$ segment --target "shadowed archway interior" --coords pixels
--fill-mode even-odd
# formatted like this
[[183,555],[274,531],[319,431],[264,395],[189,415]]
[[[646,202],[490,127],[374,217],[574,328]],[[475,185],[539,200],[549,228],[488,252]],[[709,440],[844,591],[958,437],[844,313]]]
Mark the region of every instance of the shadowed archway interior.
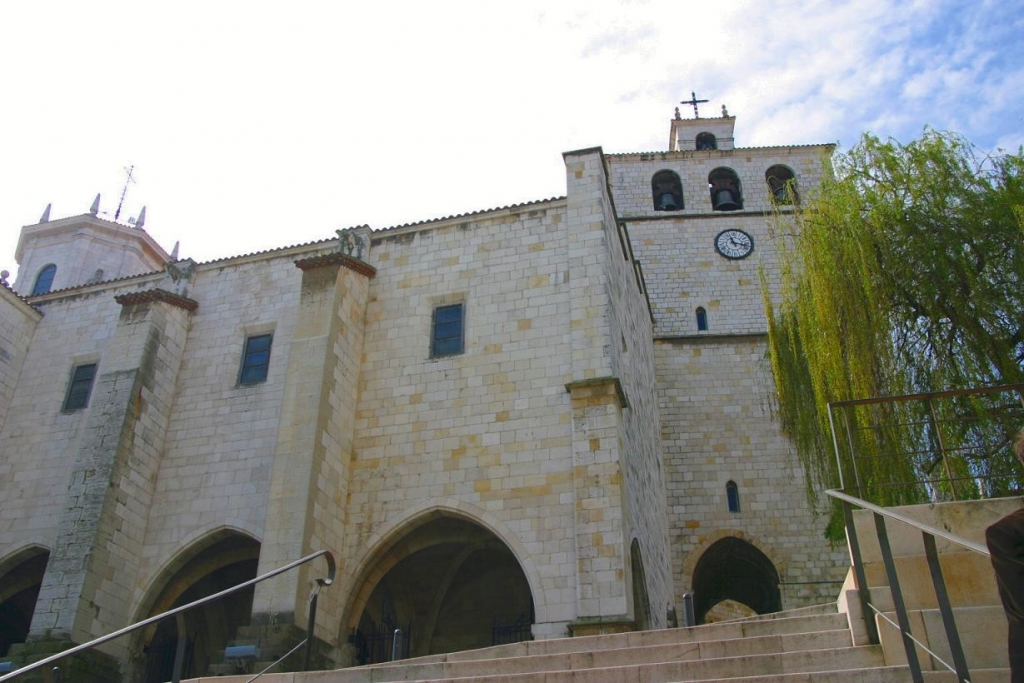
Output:
[[758,614],[763,614],[778,611],[782,608],[778,572],[768,557],[751,543],[734,537],[726,537],[712,544],[702,555],[695,568],[692,582],[696,623],[701,624],[709,610],[721,601],[730,600],[746,605]]
[[33,548],[20,554],[10,562],[11,569],[0,576],[0,657],[6,656],[11,645],[25,642],[30,626],[37,599],[50,552],[39,548]]
[[[145,617],[153,616],[226,589],[256,577],[260,543],[242,534],[231,534],[198,552],[167,580]],[[187,643],[183,672],[184,678],[205,675],[212,663],[217,663],[229,641],[235,638],[239,626],[247,624],[251,614],[254,588],[249,588],[207,605],[185,612]],[[151,682],[170,680],[177,641],[176,623],[173,617],[143,631],[141,647],[144,659],[144,670],[136,679]]]
[[402,630],[398,652],[404,657],[450,652],[489,646],[495,643],[528,639],[534,617],[532,597],[526,577],[515,556],[504,543],[489,531],[469,521],[452,517],[438,517],[410,531],[375,561],[362,590],[369,593],[352,637],[360,662],[372,662],[390,659],[395,628]]

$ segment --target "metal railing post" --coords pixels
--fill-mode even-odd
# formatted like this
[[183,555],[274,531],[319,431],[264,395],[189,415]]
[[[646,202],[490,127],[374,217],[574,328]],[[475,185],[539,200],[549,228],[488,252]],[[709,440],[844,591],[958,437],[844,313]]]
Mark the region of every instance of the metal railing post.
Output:
[[854,575],[859,599],[864,618],[869,642],[873,644],[880,644],[880,639],[870,602],[870,592],[863,563],[859,542],[854,523],[851,505],[845,501],[842,501],[848,540],[853,562]]
[[304,661],[304,670],[309,671],[311,666],[314,637],[315,622],[319,593],[324,584],[318,579],[312,591],[309,602],[308,618],[307,622],[306,641]]
[[391,656],[391,661],[395,661],[401,657],[399,657],[401,650],[401,644],[400,640],[402,635],[402,630],[396,628],[393,633],[393,642]]
[[692,593],[685,593],[683,596],[683,619],[685,627],[695,626],[694,597]]
[[925,402],[928,409],[932,427],[937,441],[944,470],[950,485],[951,493],[954,501],[958,501],[955,479],[954,479],[938,420],[935,411],[933,402],[927,398]]
[[961,683],[969,683],[969,672],[952,609],[940,564],[934,536],[926,532],[922,532],[923,536],[926,556],[933,583],[940,612],[957,676]]
[[897,617],[912,679],[916,683],[924,683],[924,680],[914,641],[911,636],[911,632],[908,615],[900,586],[883,516],[877,513],[873,513],[876,531]]
[[176,615],[177,639],[175,655],[172,678],[172,683],[180,683],[184,660],[184,656],[187,642],[186,627],[184,617],[184,613],[180,612]]

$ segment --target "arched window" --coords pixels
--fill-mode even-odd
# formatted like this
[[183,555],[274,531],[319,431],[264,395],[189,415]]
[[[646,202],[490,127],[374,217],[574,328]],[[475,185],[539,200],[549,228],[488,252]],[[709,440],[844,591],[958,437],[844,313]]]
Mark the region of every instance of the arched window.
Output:
[[733,170],[728,168],[716,168],[709,174],[708,185],[714,211],[734,211],[743,209],[742,195],[739,178]]
[[50,264],[45,266],[39,271],[32,289],[31,295],[38,295],[48,293],[51,289],[56,271],[56,265]]
[[707,331],[708,329],[707,315],[706,310],[702,307],[698,307],[696,310],[696,315],[697,327],[698,331]]
[[654,175],[651,182],[653,203],[656,211],[677,211],[684,208],[681,180],[675,172],[663,169]]
[[765,176],[770,192],[772,203],[783,205],[795,204],[799,202],[796,186],[795,174],[791,169],[783,165],[774,165],[766,171]]
[[730,480],[726,485],[727,500],[729,512],[738,513],[740,510],[740,506],[738,488],[737,484],[733,481]]
[[715,135],[709,132],[703,132],[696,135],[695,144],[696,150],[717,150],[717,141]]

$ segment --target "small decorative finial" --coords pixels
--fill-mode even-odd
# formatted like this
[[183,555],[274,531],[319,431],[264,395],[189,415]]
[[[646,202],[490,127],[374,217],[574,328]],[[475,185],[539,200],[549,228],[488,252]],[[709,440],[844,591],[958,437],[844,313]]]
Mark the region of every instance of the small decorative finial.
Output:
[[727,106],[723,104],[721,110],[722,108],[722,117],[724,118],[728,118],[729,116],[728,111],[726,107]]
[[180,241],[176,241],[174,246],[170,255],[170,261],[177,261],[179,256]]
[[140,229],[144,226],[146,218],[146,206],[143,206],[139,215],[135,222],[134,227]]
[[49,222],[52,203],[48,203],[39,221],[39,224]]
[[95,198],[90,208],[89,213],[95,216],[98,214],[99,210],[101,194],[99,192]]
[[674,116],[675,120],[681,120],[681,117],[679,107],[675,107],[675,111]]
[[699,118],[699,113],[697,105],[700,103],[705,103],[709,101],[706,99],[698,100],[694,90],[693,92],[692,90],[691,95],[692,96],[690,101],[683,101],[679,103],[682,104],[692,105],[694,109],[695,118]]
[[8,270],[2,270],[0,273],[0,284],[5,285],[3,286],[8,286],[8,278],[10,274]]

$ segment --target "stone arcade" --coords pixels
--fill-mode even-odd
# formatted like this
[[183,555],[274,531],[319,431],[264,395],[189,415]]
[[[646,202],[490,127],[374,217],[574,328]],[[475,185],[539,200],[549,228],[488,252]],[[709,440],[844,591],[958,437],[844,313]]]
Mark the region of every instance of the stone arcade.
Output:
[[[381,630],[402,627],[407,655],[489,646],[494,638],[542,638],[665,627],[682,611],[682,594],[694,592],[698,621],[834,600],[847,566],[843,554],[829,547],[805,496],[802,471],[770,417],[759,265],[772,288],[779,283],[769,216],[789,211],[820,182],[830,145],[734,148],[734,117],[673,119],[668,152],[609,154],[596,147],[564,153],[567,196],[378,230],[361,226],[317,242],[201,263],[174,259],[143,230],[89,213],[23,227],[17,248],[18,278],[0,291],[0,659],[19,660],[99,636],[326,548],[338,558],[338,581],[321,595],[316,630],[322,667],[379,658]],[[269,660],[303,638],[307,592],[321,565],[308,565],[189,619],[188,674],[217,671],[227,643],[253,643]],[[110,645],[80,665],[97,677],[165,681],[174,628],[169,624]]]

